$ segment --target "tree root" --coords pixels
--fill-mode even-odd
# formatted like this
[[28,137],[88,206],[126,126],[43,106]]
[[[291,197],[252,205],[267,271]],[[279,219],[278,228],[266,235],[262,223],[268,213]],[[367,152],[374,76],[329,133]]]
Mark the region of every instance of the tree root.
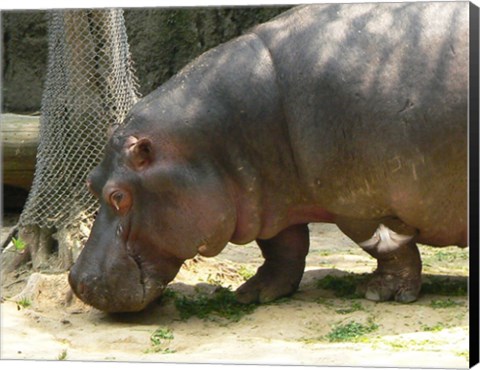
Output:
[[[68,271],[80,253],[84,243],[86,240],[90,229],[88,222],[74,226],[64,227],[57,230],[53,228],[42,228],[36,225],[16,226],[11,229],[6,239],[3,243],[5,247],[2,251],[2,258],[1,265],[3,273],[9,273],[14,271],[26,263],[31,262],[31,267],[33,271],[44,271],[53,272]],[[26,247],[23,251],[17,251],[10,243],[17,232],[18,234],[18,240],[22,240]]]

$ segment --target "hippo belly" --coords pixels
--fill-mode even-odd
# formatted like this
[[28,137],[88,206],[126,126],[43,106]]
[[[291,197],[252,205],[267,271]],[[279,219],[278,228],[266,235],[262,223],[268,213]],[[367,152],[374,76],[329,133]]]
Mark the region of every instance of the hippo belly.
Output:
[[[418,241],[434,245],[467,245],[467,160],[468,12],[465,6],[437,4],[418,4],[413,7],[400,4],[365,4],[304,7],[277,21],[277,27],[262,24],[256,31],[271,53],[275,64],[286,116],[292,123],[288,131],[298,172],[315,199],[343,225],[351,220],[396,217],[416,229]],[[319,22],[310,27],[295,27],[307,20]],[[294,31],[288,32],[277,32],[280,28]],[[444,33],[440,29],[450,29],[452,33]]]

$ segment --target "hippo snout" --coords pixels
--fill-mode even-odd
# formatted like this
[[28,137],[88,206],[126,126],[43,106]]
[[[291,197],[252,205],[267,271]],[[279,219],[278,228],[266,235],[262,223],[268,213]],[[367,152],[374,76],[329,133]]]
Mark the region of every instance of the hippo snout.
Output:
[[100,310],[107,312],[133,312],[143,310],[148,303],[145,298],[145,289],[141,281],[139,272],[130,271],[130,278],[126,279],[124,272],[121,277],[111,273],[107,276],[83,269],[79,264],[75,264],[70,271],[68,278],[71,287],[76,296],[84,302]]

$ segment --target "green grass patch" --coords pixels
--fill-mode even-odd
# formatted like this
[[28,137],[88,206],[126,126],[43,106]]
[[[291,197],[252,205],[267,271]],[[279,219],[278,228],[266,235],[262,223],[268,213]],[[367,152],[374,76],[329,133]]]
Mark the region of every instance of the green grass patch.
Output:
[[255,272],[243,266],[241,266],[238,270],[238,274],[246,281],[248,280],[255,275]]
[[463,250],[457,250],[453,252],[447,251],[440,251],[442,250],[435,252],[431,258],[439,262],[447,262],[464,261],[468,261],[468,252]]
[[368,279],[368,274],[353,274],[349,275],[341,276],[336,276],[328,275],[316,283],[318,288],[330,290],[334,292],[335,296],[340,297],[352,299],[357,298],[361,298],[364,296],[357,291],[357,286],[361,284],[365,284]]
[[398,351],[414,350],[415,351],[430,351],[442,346],[445,343],[442,341],[437,341],[429,339],[417,340],[412,339],[408,340],[398,339],[394,341],[382,341],[381,344],[385,344],[391,347],[393,350]]
[[14,247],[17,252],[21,253],[25,250],[26,246],[26,243],[20,238],[18,238],[12,237],[12,242]]
[[179,295],[175,291],[167,287],[164,291],[161,297],[162,301],[164,299],[174,299]]
[[454,301],[449,298],[447,299],[432,300],[430,303],[430,307],[434,308],[435,309],[448,308],[460,306],[463,306],[463,303]]
[[212,274],[209,274],[206,281],[209,284],[217,286],[221,286],[222,282],[222,280],[217,277],[219,276],[212,276]]
[[150,340],[152,345],[155,346],[161,345],[165,340],[173,340],[174,338],[173,334],[171,330],[167,328],[159,328],[151,335]]
[[234,292],[226,288],[221,288],[212,295],[207,295],[203,293],[199,293],[199,295],[192,298],[182,296],[175,297],[175,305],[180,314],[181,319],[185,320],[195,316],[202,319],[213,320],[216,318],[222,318],[232,322],[237,322],[244,316],[253,312],[258,305],[252,304],[242,304],[237,301]]
[[422,293],[426,294],[430,294],[450,296],[468,296],[468,286],[467,279],[454,279],[446,278],[442,277],[430,276],[428,281],[422,284]]
[[67,350],[63,350],[57,357],[57,360],[62,361],[67,359]]
[[174,338],[173,332],[167,328],[159,328],[153,332],[150,337],[151,348],[145,351],[145,353],[162,353],[166,354],[175,352],[175,350],[169,349],[169,345]]
[[457,351],[459,352],[454,352],[455,355],[461,357],[465,358],[468,362],[469,360],[469,351]]
[[315,303],[323,305],[327,307],[331,308],[336,306],[336,304],[329,299],[324,297],[319,297],[314,300]]
[[338,309],[334,312],[341,314],[347,314],[352,313],[358,311],[363,311],[364,309],[364,307],[358,302],[352,302],[351,306],[347,308]]
[[327,250],[320,250],[316,252],[317,255],[322,256],[329,256],[333,254],[331,251]]
[[359,323],[352,321],[346,324],[342,325],[335,325],[330,333],[326,334],[326,339],[330,342],[347,342],[356,341],[360,340],[363,336],[372,332],[378,329],[378,325],[370,320],[367,325]]
[[425,271],[430,271],[434,273],[440,268],[443,269],[448,269],[448,271],[455,271],[463,274],[468,272],[468,266],[469,254],[468,250],[454,247],[439,248],[421,245],[422,255],[422,262]]
[[263,305],[268,306],[276,306],[284,304],[292,301],[295,300],[294,296],[288,296],[286,297],[281,297],[269,302],[263,303]]
[[17,309],[20,310],[22,308],[26,308],[30,307],[32,303],[31,300],[25,297],[23,297],[18,301],[16,302],[17,306]]
[[441,323],[437,323],[437,324],[432,326],[424,325],[422,326],[422,330],[425,331],[434,332],[438,332],[443,330],[447,327],[445,325]]

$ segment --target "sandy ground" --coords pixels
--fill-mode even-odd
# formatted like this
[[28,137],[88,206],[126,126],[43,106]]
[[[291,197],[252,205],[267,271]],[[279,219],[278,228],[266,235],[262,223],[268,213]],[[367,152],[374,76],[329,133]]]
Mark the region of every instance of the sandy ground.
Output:
[[[271,304],[258,306],[253,312],[236,321],[211,315],[206,318],[192,317],[183,320],[175,303],[177,297],[213,296],[220,285],[234,289],[244,281],[245,272],[253,273],[262,261],[259,249],[254,244],[243,246],[230,245],[216,258],[200,258],[186,263],[170,288],[170,295],[140,313],[125,315],[109,315],[87,306],[71,296],[65,274],[18,273],[4,278],[2,283],[1,326],[1,359],[18,359],[177,362],[312,365],[468,368],[468,297],[453,288],[451,292],[425,292],[414,304],[374,303],[360,298],[338,297],[334,290],[318,287],[318,281],[328,275],[340,276],[353,273],[357,276],[372,271],[377,263],[331,225],[311,225],[311,249],[307,261],[307,268],[299,290],[293,297]],[[468,273],[468,249],[421,247],[425,273],[424,283],[440,280],[447,276],[460,287],[466,286]],[[328,339],[335,330],[352,322],[374,329],[359,337],[336,342]],[[160,329],[169,334],[154,344],[151,336]],[[29,307],[22,307],[18,302],[27,296]]]

